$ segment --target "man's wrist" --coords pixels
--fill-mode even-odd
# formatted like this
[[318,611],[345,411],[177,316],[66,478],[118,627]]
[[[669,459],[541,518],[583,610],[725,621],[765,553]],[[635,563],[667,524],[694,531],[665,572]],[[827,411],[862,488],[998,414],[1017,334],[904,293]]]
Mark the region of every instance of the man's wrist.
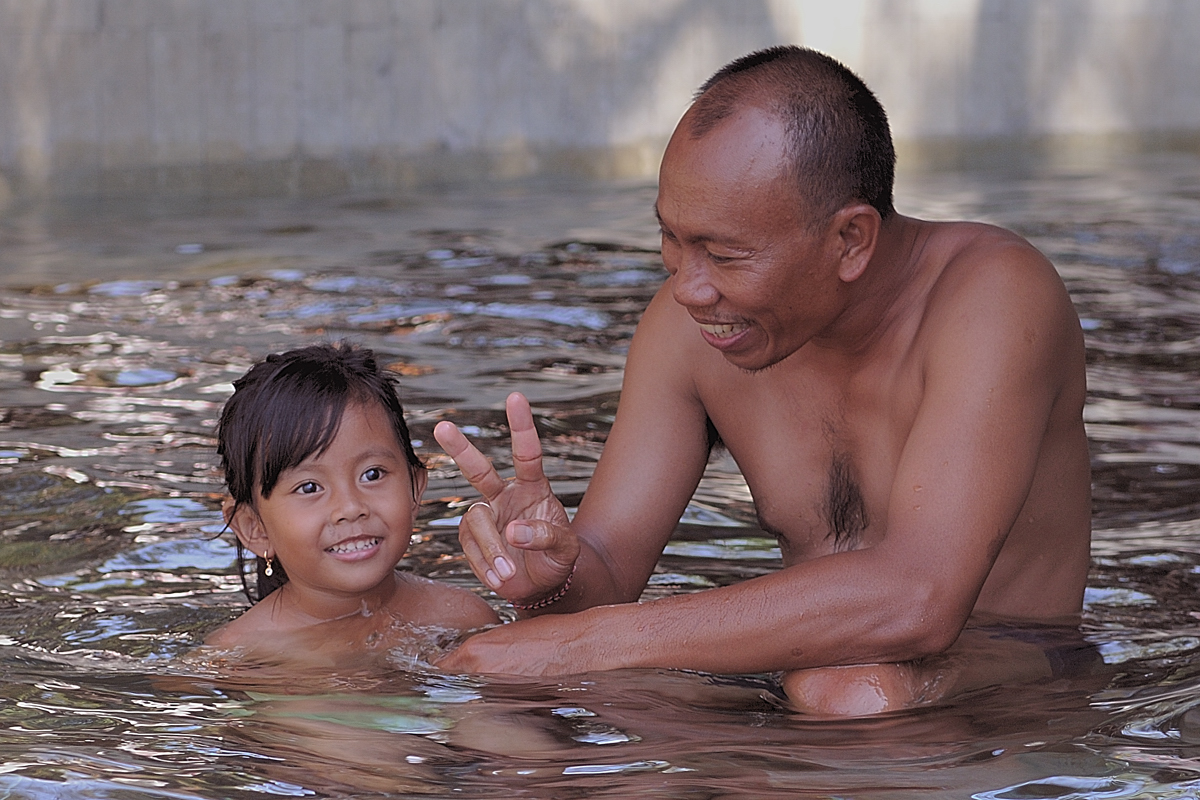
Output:
[[529,611],[542,609],[554,604],[563,599],[569,592],[576,569],[576,565],[572,565],[572,568],[563,582],[555,591],[539,600],[529,603],[523,603],[511,602],[512,607],[521,611]]

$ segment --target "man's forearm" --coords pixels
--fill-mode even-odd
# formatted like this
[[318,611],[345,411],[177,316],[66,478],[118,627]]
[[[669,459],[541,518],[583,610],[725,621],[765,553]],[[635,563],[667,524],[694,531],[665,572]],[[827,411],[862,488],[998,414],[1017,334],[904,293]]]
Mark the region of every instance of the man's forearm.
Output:
[[902,661],[944,649],[952,643],[966,620],[966,612],[940,606],[932,583],[923,589],[919,578],[882,575],[867,550],[813,561],[735,585],[638,604],[611,605],[588,609],[567,620],[570,660],[578,671],[632,667],[693,669],[720,673],[763,672],[839,664]]

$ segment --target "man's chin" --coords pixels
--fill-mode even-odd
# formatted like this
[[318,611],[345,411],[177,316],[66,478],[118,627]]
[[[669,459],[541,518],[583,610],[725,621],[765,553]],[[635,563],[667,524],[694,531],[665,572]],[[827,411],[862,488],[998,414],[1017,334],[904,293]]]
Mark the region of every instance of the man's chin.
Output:
[[761,352],[722,352],[722,355],[728,363],[747,374],[755,374],[766,371],[780,362],[784,358],[772,358]]
[[700,333],[708,345],[721,354],[726,361],[739,369],[750,372],[756,372],[772,365],[778,359],[765,359],[763,349],[756,346],[756,339],[761,339],[751,327],[742,325],[741,329],[728,336],[718,336],[712,331],[702,328]]

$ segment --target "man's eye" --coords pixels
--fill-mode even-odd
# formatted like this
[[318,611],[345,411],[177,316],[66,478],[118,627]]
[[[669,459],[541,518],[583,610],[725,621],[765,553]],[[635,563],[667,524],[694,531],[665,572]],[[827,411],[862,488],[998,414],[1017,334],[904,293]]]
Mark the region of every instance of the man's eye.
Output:
[[301,494],[311,494],[319,491],[319,485],[312,481],[306,481],[298,486],[295,491]]
[[380,480],[384,475],[383,469],[376,467],[372,467],[365,471],[362,476],[364,480],[370,482]]

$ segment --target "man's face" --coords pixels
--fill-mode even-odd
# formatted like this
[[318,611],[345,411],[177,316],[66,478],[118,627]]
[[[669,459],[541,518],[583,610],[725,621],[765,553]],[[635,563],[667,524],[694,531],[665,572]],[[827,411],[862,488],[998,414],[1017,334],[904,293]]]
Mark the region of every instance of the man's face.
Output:
[[804,214],[806,206],[786,168],[783,124],[776,117],[752,106],[737,111],[699,139],[692,138],[688,116],[681,122],[664,155],[656,207],[662,229],[662,250],[674,298],[697,321],[699,334],[731,363],[746,370],[760,370],[784,359],[826,328],[843,309],[843,287],[837,275],[837,234],[826,228],[814,228]]

